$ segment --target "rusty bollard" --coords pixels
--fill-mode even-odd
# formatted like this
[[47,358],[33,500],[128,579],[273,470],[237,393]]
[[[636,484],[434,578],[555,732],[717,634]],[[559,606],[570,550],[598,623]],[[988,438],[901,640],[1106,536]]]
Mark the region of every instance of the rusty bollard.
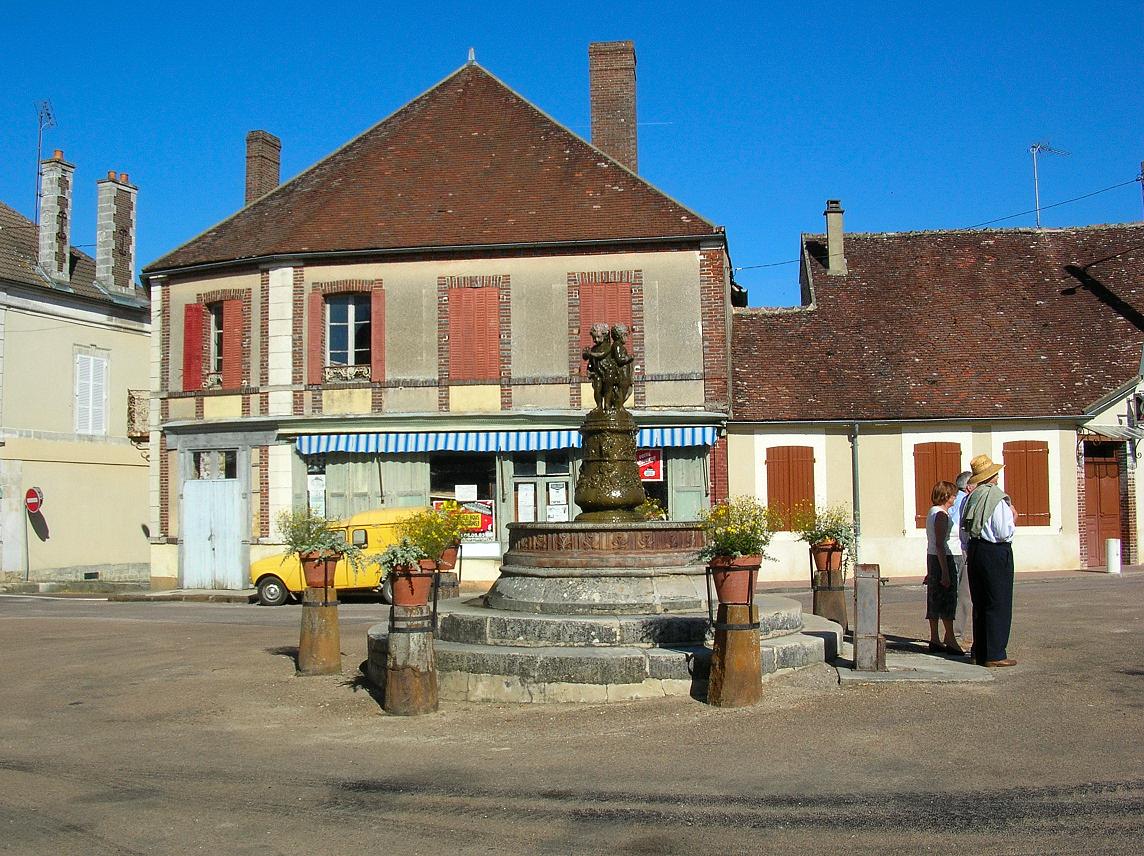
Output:
[[398,715],[416,715],[435,712],[438,708],[438,685],[434,651],[433,614],[432,607],[428,604],[420,606],[392,606],[386,658],[386,674],[383,707],[387,713]]
[[708,687],[707,702],[713,706],[738,707],[756,704],[762,696],[762,677],[758,606],[753,604],[720,604],[714,626],[715,632]]
[[308,676],[336,674],[341,673],[340,634],[335,587],[308,587],[303,594],[301,626],[297,668],[298,675]]

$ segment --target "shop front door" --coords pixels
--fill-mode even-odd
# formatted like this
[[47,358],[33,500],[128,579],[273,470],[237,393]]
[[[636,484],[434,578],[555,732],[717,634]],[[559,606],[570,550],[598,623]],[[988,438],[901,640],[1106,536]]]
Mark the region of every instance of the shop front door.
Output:
[[183,485],[182,496],[181,558],[180,577],[182,588],[241,590],[248,586],[243,540],[244,522],[248,519],[243,498],[242,483],[237,476],[237,453],[233,451],[193,452],[192,472]]
[[1085,477],[1086,531],[1089,567],[1104,567],[1107,562],[1105,539],[1122,538],[1120,524],[1120,488],[1119,465],[1115,457],[1109,453],[1090,455],[1085,451]]

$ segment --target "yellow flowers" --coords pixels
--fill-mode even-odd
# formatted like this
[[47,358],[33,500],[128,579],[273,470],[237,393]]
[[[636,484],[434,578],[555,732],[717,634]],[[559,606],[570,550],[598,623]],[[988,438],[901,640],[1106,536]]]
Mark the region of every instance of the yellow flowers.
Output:
[[777,514],[760,503],[754,497],[741,496],[728,499],[700,513],[700,520],[708,542],[698,556],[704,561],[717,556],[765,556],[765,548],[769,545],[778,522]]

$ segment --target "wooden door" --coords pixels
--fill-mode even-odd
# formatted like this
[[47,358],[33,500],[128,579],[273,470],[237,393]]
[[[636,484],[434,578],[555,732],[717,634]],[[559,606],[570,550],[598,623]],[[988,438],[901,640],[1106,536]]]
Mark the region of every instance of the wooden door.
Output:
[[1105,540],[1111,538],[1121,538],[1120,521],[1120,493],[1119,466],[1115,457],[1092,457],[1085,455],[1085,477],[1086,529],[1089,567],[1102,567],[1106,566]]

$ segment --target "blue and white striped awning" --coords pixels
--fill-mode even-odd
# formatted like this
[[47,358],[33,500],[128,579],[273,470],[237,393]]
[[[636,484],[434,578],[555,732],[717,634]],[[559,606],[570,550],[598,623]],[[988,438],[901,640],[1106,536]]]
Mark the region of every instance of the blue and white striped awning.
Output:
[[[532,451],[581,447],[581,438],[578,430],[554,430],[548,431],[450,432],[365,433],[300,435],[295,443],[300,454],[347,453],[398,454],[438,452],[501,452]],[[712,446],[717,438],[717,429],[712,426],[693,427],[644,428],[638,431],[637,444],[642,448]]]

